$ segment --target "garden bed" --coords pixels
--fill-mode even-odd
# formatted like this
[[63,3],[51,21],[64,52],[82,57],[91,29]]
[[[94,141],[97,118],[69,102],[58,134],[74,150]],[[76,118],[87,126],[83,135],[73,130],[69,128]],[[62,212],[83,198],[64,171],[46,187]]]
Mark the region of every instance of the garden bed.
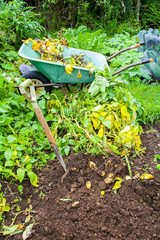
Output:
[[[47,166],[37,172],[39,179],[39,187],[36,188],[30,185],[29,182],[24,182],[24,187],[23,194],[20,195],[15,184],[4,183],[5,187],[5,194],[7,201],[10,205],[12,210],[6,214],[6,225],[10,225],[16,214],[15,208],[19,206],[22,212],[16,218],[14,224],[24,224],[23,227],[34,223],[31,235],[26,239],[49,240],[71,240],[92,239],[102,240],[107,239],[111,240],[126,239],[156,240],[160,239],[160,220],[159,213],[160,209],[159,205],[160,197],[160,174],[153,160],[156,154],[160,154],[160,124],[158,124],[152,129],[146,128],[141,137],[143,145],[146,149],[144,154],[131,159],[132,163],[132,167],[133,179],[126,180],[121,183],[121,187],[116,193],[112,189],[114,183],[108,184],[104,184],[104,178],[99,175],[89,167],[89,161],[93,161],[100,170],[104,170],[107,175],[110,171],[117,177],[124,179],[128,173],[127,166],[117,157],[113,155],[106,157],[100,155],[96,156],[88,155],[81,153],[76,154],[72,152],[67,158],[66,166],[71,170],[61,185],[61,177],[64,173],[62,168],[57,161],[50,160]],[[7,237],[1,237],[1,239],[9,239],[18,240],[22,239],[22,233]],[[139,179],[144,172],[154,175],[154,179]],[[92,185],[90,189],[86,188],[86,181],[91,181]],[[21,201],[14,201],[17,196]],[[101,197],[102,191],[106,193]]]

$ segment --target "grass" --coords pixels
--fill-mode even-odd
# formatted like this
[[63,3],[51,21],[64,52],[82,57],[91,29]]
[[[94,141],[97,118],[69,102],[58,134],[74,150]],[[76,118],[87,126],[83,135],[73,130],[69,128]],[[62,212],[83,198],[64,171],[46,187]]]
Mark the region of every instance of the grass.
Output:
[[147,84],[141,82],[137,83],[137,82],[135,83],[131,83],[129,87],[129,91],[131,92],[132,96],[136,98],[137,100],[141,102],[142,106],[144,107],[146,116],[145,115],[146,120],[152,122],[155,120],[156,120],[160,119],[160,84],[157,83]]

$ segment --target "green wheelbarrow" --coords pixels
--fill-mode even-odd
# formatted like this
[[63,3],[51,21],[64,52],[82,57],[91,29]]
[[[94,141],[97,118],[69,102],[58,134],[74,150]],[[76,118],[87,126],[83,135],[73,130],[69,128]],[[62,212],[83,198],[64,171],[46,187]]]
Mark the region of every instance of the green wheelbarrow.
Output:
[[[28,71],[24,71],[22,77],[31,79],[33,80],[35,85],[39,84],[38,85],[34,87],[40,87],[39,85],[41,84],[45,84],[43,86],[47,92],[51,92],[52,86],[58,86],[62,88],[65,95],[64,85],[70,90],[68,84],[72,83],[73,84],[81,84],[90,83],[94,80],[95,76],[95,74],[93,73],[89,73],[89,69],[88,68],[73,66],[73,70],[71,74],[66,73],[65,70],[65,64],[59,63],[43,60],[40,59],[40,55],[38,51],[34,51],[32,48],[32,44],[30,41],[27,45],[23,43],[18,53],[21,57],[25,58],[31,62],[32,66],[33,67],[29,67]],[[64,58],[69,57],[73,55],[83,55],[84,61],[87,63],[92,63],[94,67],[95,68],[103,70],[107,67],[109,70],[109,67],[104,56],[102,54],[94,52],[78,49],[72,48],[68,48],[63,46],[63,54]],[[77,75],[80,70],[82,76],[81,78],[77,78]]]
[[[56,86],[61,87],[65,96],[66,94],[64,87],[64,84],[70,92],[69,84],[76,84],[81,83],[81,89],[84,83],[90,83],[94,80],[95,76],[94,72],[90,73],[90,69],[82,67],[73,66],[73,71],[70,75],[65,72],[65,64],[48,61],[40,59],[40,52],[32,50],[32,44],[29,40],[28,44],[23,43],[18,53],[21,57],[26,59],[31,62],[32,66],[26,66],[26,71],[22,71],[23,75],[21,76],[27,79],[31,79],[34,82],[35,88],[40,89],[45,88],[46,92],[51,92],[52,86]],[[63,54],[64,57],[68,57],[74,55],[82,55],[86,63],[92,63],[95,69],[104,70],[106,67],[110,71],[107,61],[111,60],[114,57],[123,52],[140,46],[140,44],[136,44],[134,45],[123,49],[106,59],[105,56],[99,53],[90,51],[72,48],[68,47],[68,48],[64,47]],[[152,61],[151,58],[143,61],[136,63],[131,64],[119,70],[111,75],[115,75],[131,67],[142,64]],[[80,70],[82,77],[77,79],[77,75]]]

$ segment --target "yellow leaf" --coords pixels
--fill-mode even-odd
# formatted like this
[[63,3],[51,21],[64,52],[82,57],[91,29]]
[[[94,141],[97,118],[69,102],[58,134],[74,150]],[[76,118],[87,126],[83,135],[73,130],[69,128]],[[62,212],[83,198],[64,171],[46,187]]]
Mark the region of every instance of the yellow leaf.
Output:
[[121,157],[125,156],[126,152],[124,148],[121,154]]
[[86,67],[87,68],[93,68],[94,67],[92,63],[88,63]]
[[127,110],[127,107],[124,105],[122,105],[121,108],[121,112],[122,116],[128,117],[126,118],[129,119],[130,119],[130,116]]
[[31,218],[31,215],[28,215],[25,220],[26,223],[30,222]]
[[28,44],[30,40],[32,43],[32,38],[30,38],[26,40],[22,40],[23,43]]
[[49,41],[47,41],[46,44],[47,48],[48,47],[52,46],[51,42]]
[[124,180],[118,177],[117,177],[113,180],[116,181],[112,189],[113,190],[115,190],[121,188],[121,184]]
[[105,192],[106,191],[101,191],[101,196],[104,196]]
[[104,171],[98,171],[98,175],[102,177],[104,177],[106,174],[106,172]]
[[107,113],[108,112],[101,112],[100,115],[101,116],[105,117]]
[[136,111],[139,109],[135,106],[133,106],[131,107],[132,111],[132,120],[136,120],[137,115]]
[[98,132],[98,136],[101,138],[102,138],[104,134],[103,125],[99,130]]
[[123,179],[119,177],[117,177],[113,180],[115,181],[118,181],[123,182]]
[[65,46],[68,47],[67,42],[67,40],[65,39],[61,39],[60,42],[60,44]]
[[28,162],[30,159],[29,155],[27,153],[24,160],[24,162]]
[[120,185],[119,181],[116,181],[116,182],[113,187],[112,190],[115,190],[121,188],[121,183]]
[[94,118],[99,118],[100,116],[98,113],[94,112],[93,111],[92,116],[96,117]]
[[9,212],[10,211],[10,207],[6,205],[6,200],[7,199],[4,198],[0,199],[0,213],[5,212]]
[[81,72],[80,74],[80,70],[77,75],[77,77],[78,79],[82,77]]
[[23,43],[28,44],[29,43],[29,39],[25,40],[22,40]]
[[19,223],[18,228],[23,230],[25,226],[23,225],[25,224],[20,224]]
[[48,49],[48,53],[55,55],[54,54],[58,55],[60,52],[59,50],[54,47],[54,45],[52,45],[47,48]]
[[154,177],[154,176],[150,174],[144,173],[145,174],[141,175],[140,179],[153,179]]
[[114,122],[114,126],[117,128],[121,127],[121,125],[116,119]]
[[36,42],[34,44],[33,42],[32,49],[35,51],[39,50],[40,46],[40,44]]
[[66,74],[67,73],[71,74],[73,70],[73,65],[69,64],[66,64],[65,67]]
[[[73,58],[70,60],[73,65],[76,65],[76,62],[74,58]],[[80,74],[80,71],[79,72]]]
[[14,160],[16,159],[17,155],[17,151],[15,150],[12,155],[11,159]]
[[94,125],[95,131],[97,129],[100,123],[99,124],[98,119],[92,118],[91,119],[93,123],[93,127]]

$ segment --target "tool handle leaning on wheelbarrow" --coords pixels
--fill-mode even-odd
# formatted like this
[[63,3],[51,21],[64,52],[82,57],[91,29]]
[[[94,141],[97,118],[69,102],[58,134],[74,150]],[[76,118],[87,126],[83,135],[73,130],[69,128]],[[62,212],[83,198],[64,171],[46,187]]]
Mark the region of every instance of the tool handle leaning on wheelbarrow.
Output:
[[[22,95],[31,103],[33,107],[37,117],[45,133],[47,138],[57,157],[57,158],[64,169],[66,173],[67,171],[66,166],[61,155],[59,150],[54,139],[47,123],[41,111],[40,107],[39,107],[36,99],[36,95],[34,86],[31,80],[29,79],[28,79],[24,81],[24,82],[20,84],[19,89]],[[28,87],[30,91],[27,92],[26,89]]]

